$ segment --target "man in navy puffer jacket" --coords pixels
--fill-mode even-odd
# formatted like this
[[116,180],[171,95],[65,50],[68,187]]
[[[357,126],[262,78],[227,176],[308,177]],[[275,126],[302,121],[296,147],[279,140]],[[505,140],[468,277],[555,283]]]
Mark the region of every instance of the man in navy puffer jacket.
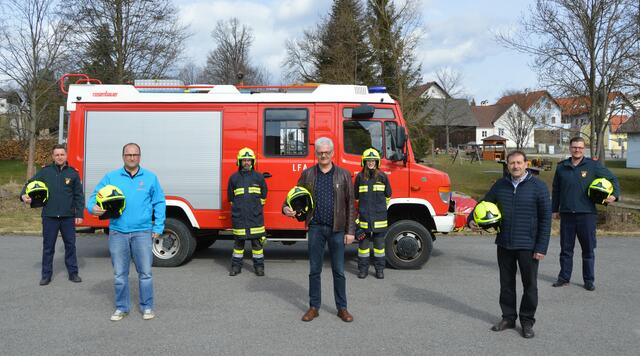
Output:
[[[516,308],[516,271],[519,266],[523,287],[523,293],[519,312],[523,338],[530,338],[534,336],[533,327],[538,300],[537,285],[537,274],[539,261],[543,259],[548,249],[551,225],[551,202],[549,192],[545,183],[527,172],[527,163],[526,154],[521,151],[511,151],[507,157],[509,175],[497,181],[482,200],[495,203],[501,211],[502,217],[500,227],[495,242],[497,246],[497,257],[500,274],[500,303],[503,319],[492,327],[492,331],[500,331],[514,327],[518,314]],[[473,220],[473,214],[469,215],[469,226],[477,230],[477,226]]]

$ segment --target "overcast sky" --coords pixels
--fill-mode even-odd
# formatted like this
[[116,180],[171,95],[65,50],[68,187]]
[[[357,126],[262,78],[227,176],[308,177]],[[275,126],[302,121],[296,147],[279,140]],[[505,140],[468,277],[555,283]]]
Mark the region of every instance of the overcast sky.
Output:
[[[528,9],[533,0],[422,0],[421,11],[426,33],[420,45],[417,58],[422,64],[424,81],[434,81],[433,72],[442,67],[448,66],[462,73],[464,77],[463,83],[466,91],[479,102],[486,99],[493,104],[505,89],[536,88],[536,74],[529,67],[531,58],[502,47],[495,42],[494,36],[495,30],[515,26],[518,20]],[[192,36],[187,43],[187,56],[196,64],[203,65],[208,52],[214,47],[210,34],[218,20],[224,20],[235,17],[253,29],[254,38],[251,54],[253,63],[264,66],[270,74],[273,84],[281,84],[281,64],[285,55],[285,40],[299,36],[304,29],[314,26],[327,14],[332,4],[332,0],[174,0],[179,9],[182,22],[188,25]]]

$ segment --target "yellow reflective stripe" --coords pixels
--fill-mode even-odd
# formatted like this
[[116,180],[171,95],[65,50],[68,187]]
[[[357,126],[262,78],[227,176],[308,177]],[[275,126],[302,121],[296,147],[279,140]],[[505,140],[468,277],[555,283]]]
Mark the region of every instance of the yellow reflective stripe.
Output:
[[385,185],[383,184],[374,184],[373,187],[373,191],[385,191]]
[[252,254],[255,255],[263,255],[264,251],[263,253],[263,249],[259,249],[261,250],[252,250]]
[[244,236],[246,233],[246,229],[232,229],[233,233],[233,235],[237,235]]
[[262,199],[261,197],[260,201],[261,199],[261,204],[264,205],[265,205],[266,201],[266,199]]
[[261,188],[259,187],[248,187],[248,193],[253,194],[261,194]]
[[368,254],[370,253],[370,249],[369,248],[365,249],[362,249],[358,248],[358,254]]
[[374,254],[377,255],[383,255],[385,254],[385,250],[384,248],[380,249],[378,249],[374,248]]
[[368,227],[368,223],[364,221],[360,221],[359,226],[364,229],[367,229]]
[[242,255],[244,254],[244,250],[242,250],[234,249],[233,252],[234,255]]
[[368,192],[368,186],[364,185],[360,185],[359,188],[358,187],[360,193],[367,192]]
[[390,202],[390,198],[388,196],[386,199],[386,202],[387,208]]
[[374,228],[383,228],[388,226],[388,224],[387,220],[383,220],[385,221],[378,221],[374,222]]
[[265,231],[265,227],[263,226],[260,227],[250,228],[250,234],[255,234],[264,233]]
[[244,188],[238,188],[233,190],[235,196],[236,195],[240,195],[244,194],[245,190]]

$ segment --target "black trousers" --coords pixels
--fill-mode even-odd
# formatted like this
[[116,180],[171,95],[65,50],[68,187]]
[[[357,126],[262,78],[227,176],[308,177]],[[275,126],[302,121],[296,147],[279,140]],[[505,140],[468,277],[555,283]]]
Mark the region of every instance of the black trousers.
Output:
[[43,243],[42,270],[41,274],[42,278],[51,278],[52,274],[53,261],[57,236],[60,231],[65,247],[65,263],[69,275],[78,274],[78,269],[75,243],[76,239],[75,230],[75,217],[63,217],[59,218],[51,217],[42,217],[43,235]]
[[529,250],[509,250],[498,246],[497,251],[497,255],[500,277],[500,298],[499,300],[503,319],[515,321],[518,316],[516,305],[516,272],[519,267],[523,286],[523,293],[520,305],[519,315],[521,324],[532,324],[536,322],[534,317],[537,307],[538,300],[537,277],[539,261],[533,258],[533,251]]

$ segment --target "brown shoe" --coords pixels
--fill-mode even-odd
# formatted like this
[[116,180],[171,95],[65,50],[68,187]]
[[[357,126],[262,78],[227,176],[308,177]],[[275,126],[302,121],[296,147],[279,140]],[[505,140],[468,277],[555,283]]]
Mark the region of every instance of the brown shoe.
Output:
[[342,309],[340,309],[337,314],[337,315],[342,321],[347,322],[352,322],[353,320],[353,316],[348,312],[346,308]]
[[318,309],[313,307],[310,307],[306,313],[303,316],[301,320],[306,322],[310,321],[319,316]]

